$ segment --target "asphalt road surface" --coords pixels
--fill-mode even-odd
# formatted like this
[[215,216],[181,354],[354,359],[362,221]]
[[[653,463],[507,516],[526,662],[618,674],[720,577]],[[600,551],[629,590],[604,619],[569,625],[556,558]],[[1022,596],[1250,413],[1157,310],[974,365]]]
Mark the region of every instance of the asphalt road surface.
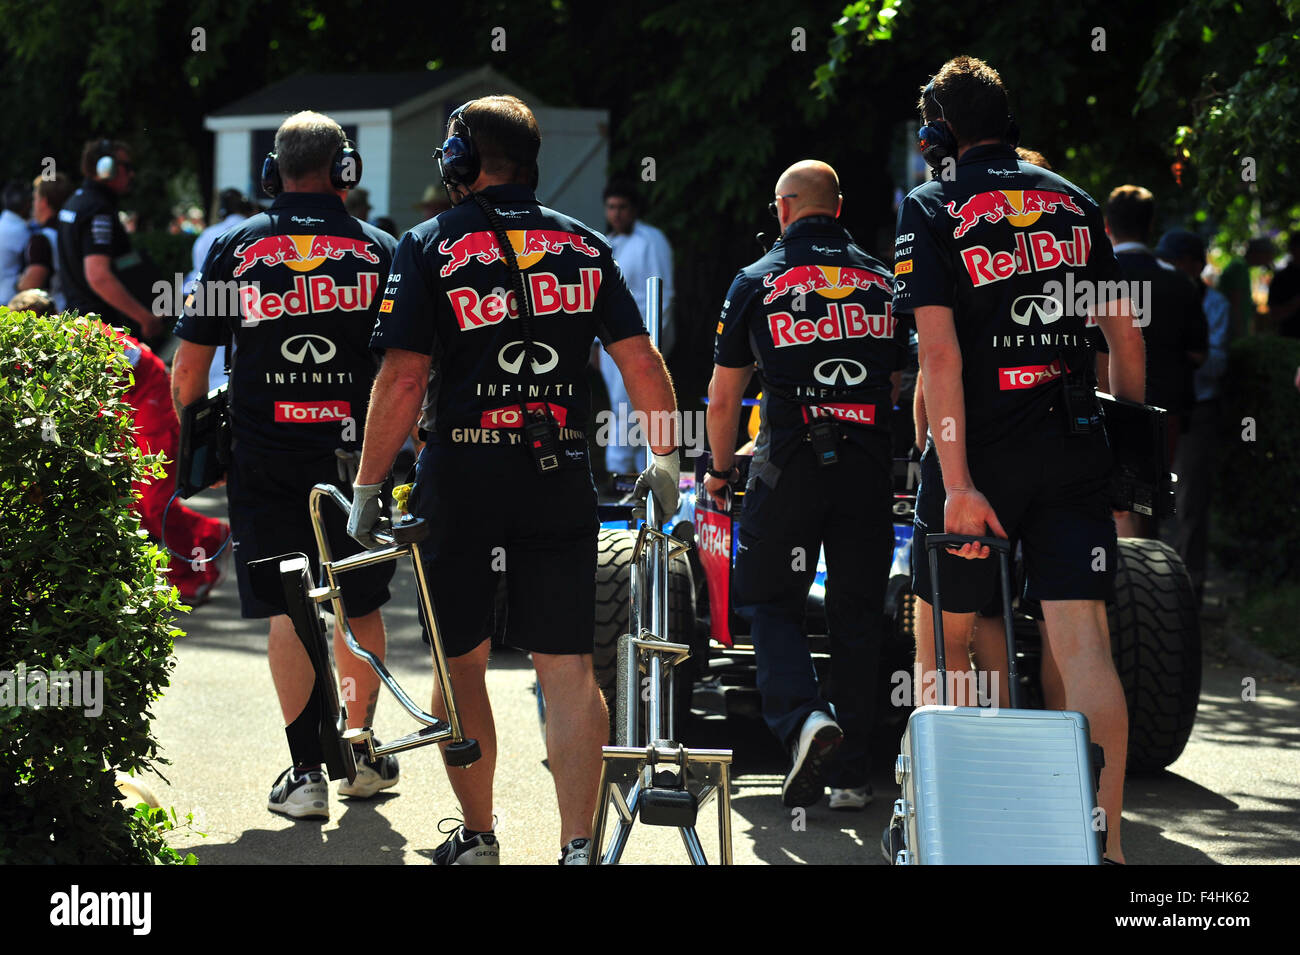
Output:
[[[195,852],[201,864],[427,864],[441,839],[439,821],[459,814],[438,754],[428,747],[403,753],[398,787],[367,801],[349,800],[332,791],[330,821],[293,821],[265,809],[271,783],[288,764],[288,752],[265,653],[265,623],[241,620],[233,574],[218,587],[215,598],[177,623],[188,634],[176,643],[177,666],[171,685],[154,707],[154,733],[170,763],[163,779],[146,777],[162,805],[195,817],[192,826],[172,833],[172,844]],[[1300,863],[1300,688],[1208,653],[1200,709],[1190,742],[1180,759],[1162,774],[1130,778],[1126,791],[1124,842],[1130,864]],[[759,720],[697,715],[682,741],[693,747],[732,748],[735,756],[732,790],[734,855],[737,864],[882,864],[878,842],[897,791],[886,755],[873,779],[876,800],[862,812],[831,812],[824,802],[798,815],[779,802],[785,759]],[[534,680],[527,656],[507,650],[495,656],[487,677],[500,737],[495,801],[503,864],[554,863],[559,850],[559,821],[532,689]],[[426,647],[419,639],[411,572],[399,565],[392,601],[386,609],[389,668],[417,702],[427,706],[432,680]],[[624,863],[683,864],[687,857],[675,830],[636,825],[623,858]],[[417,726],[383,690],[375,728],[382,739],[403,735]],[[711,863],[718,859],[716,812],[712,803],[700,815],[699,834]],[[207,492],[195,502],[208,513],[224,513],[223,492]],[[1255,700],[1243,700],[1243,681],[1254,681]]]

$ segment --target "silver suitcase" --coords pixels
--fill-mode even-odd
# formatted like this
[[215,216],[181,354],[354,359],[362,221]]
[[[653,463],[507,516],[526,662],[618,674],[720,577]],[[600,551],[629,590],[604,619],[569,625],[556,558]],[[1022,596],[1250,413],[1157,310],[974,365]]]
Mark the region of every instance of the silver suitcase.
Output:
[[[1087,720],[1082,713],[1020,709],[1010,598],[1009,544],[1004,539],[930,533],[925,539],[933,584],[937,674],[941,705],[920,706],[909,718],[894,773],[901,789],[886,836],[886,849],[895,864],[1101,864],[1101,851],[1092,754]],[[1011,709],[948,706],[938,568],[938,548],[976,540],[998,551],[1008,658]]]

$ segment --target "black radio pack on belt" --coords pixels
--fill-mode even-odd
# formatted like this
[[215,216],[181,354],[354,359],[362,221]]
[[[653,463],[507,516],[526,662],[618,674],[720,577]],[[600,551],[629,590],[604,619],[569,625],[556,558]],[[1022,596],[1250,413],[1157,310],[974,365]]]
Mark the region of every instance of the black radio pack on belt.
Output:
[[[180,417],[180,441],[177,458],[176,479],[177,494],[182,498],[188,498],[211,486],[225,475],[229,466],[231,450],[231,432],[227,383],[182,409]],[[232,350],[229,329],[226,325],[223,335],[225,373],[229,378]]]
[[1087,376],[1068,368],[1063,354],[1058,353],[1057,360],[1061,371],[1063,412],[1065,416],[1067,433],[1073,435],[1085,435],[1094,433],[1101,429],[1102,423],[1101,413],[1095,391]]

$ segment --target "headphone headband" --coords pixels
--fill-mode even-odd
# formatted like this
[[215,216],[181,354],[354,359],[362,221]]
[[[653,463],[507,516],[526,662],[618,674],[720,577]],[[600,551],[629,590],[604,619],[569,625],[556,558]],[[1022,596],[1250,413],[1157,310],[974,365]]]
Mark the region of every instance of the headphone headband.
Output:
[[[329,174],[331,187],[336,190],[343,191],[357,188],[360,183],[363,169],[362,158],[353,141],[344,135],[331,161]],[[273,149],[264,159],[260,176],[261,188],[268,197],[275,198],[284,191],[283,181],[278,165],[278,156]]]

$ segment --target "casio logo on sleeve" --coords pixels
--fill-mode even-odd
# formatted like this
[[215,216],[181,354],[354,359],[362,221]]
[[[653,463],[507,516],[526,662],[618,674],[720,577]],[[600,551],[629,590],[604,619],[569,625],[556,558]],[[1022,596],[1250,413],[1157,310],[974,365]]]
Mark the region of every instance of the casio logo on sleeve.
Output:
[[309,354],[313,364],[323,364],[328,362],[335,356],[337,349],[333,342],[322,336],[311,334],[299,334],[288,339],[282,344],[281,351],[283,357],[296,364],[303,364]]

